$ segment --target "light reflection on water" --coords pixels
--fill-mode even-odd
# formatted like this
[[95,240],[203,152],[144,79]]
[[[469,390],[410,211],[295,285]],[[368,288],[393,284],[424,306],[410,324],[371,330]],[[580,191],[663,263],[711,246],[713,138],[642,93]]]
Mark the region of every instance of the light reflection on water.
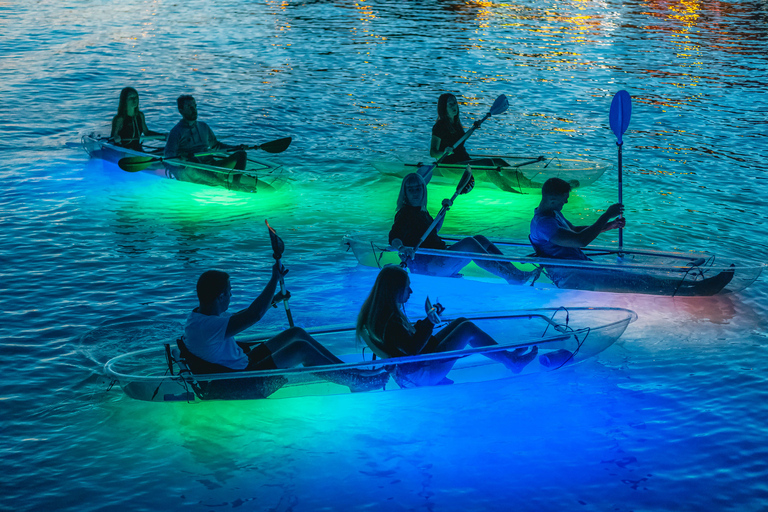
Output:
[[[479,2],[202,2],[126,2],[117,4],[41,2],[5,7],[2,79],[2,217],[3,357],[8,371],[1,390],[5,502],[17,509],[207,509],[226,506],[266,510],[371,509],[380,510],[545,510],[579,508],[594,510],[760,510],[765,494],[765,312],[768,301],[761,281],[742,294],[701,300],[537,290],[463,280],[414,277],[413,317],[425,295],[439,297],[452,313],[521,307],[605,305],[635,309],[640,316],[619,343],[596,360],[567,372],[452,388],[255,403],[147,404],[131,401],[101,381],[98,366],[115,354],[172,338],[194,302],[193,285],[201,270],[214,267],[231,271],[237,307],[261,290],[271,261],[264,218],[284,237],[294,317],[304,326],[352,321],[377,272],[359,266],[339,245],[343,234],[388,231],[399,182],[378,174],[366,161],[399,148],[426,149],[440,91],[457,93],[465,126],[482,116],[499,93],[510,97],[510,112],[488,120],[468,144],[472,151],[567,155],[615,160],[617,147],[608,126],[609,99],[621,87],[633,95],[633,119],[625,139],[626,244],[666,249],[711,250],[723,257],[765,260],[766,208],[759,200],[766,168],[766,10],[757,2],[536,2],[532,4]],[[295,142],[279,158],[295,180],[277,194],[249,196],[123,172],[64,145],[88,131],[105,131],[123,85],[136,86],[151,129],[167,129],[177,120],[175,97],[182,92],[196,95],[202,116],[225,142],[253,144],[292,135]],[[452,207],[443,231],[523,239],[536,199],[478,187]],[[617,199],[614,170],[591,187],[573,193],[567,212],[578,225]],[[453,193],[450,186],[430,186],[430,211]],[[270,329],[286,324],[278,309],[262,321]],[[330,347],[341,354],[355,347]]]

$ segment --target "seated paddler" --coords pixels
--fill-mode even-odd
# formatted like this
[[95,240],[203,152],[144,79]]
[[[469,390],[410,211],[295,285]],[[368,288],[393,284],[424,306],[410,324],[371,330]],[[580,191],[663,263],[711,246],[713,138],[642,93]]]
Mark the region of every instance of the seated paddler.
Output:
[[586,226],[576,226],[566,219],[562,213],[563,206],[568,203],[571,186],[568,182],[558,178],[549,178],[542,187],[542,198],[539,205],[534,211],[534,215],[530,224],[530,240],[539,257],[581,260],[589,259],[581,249],[589,245],[600,233],[625,226],[625,220],[622,216],[623,205],[617,203],[610,206],[593,224]]
[[[177,98],[177,107],[182,119],[169,131],[164,153],[164,158],[219,167],[225,169],[246,170],[247,154],[242,145],[228,145],[218,140],[213,131],[205,122],[198,120],[198,112],[195,98],[189,95],[182,95]],[[179,180],[218,186],[232,185],[232,188],[240,188],[241,180],[250,178],[242,173],[216,172],[193,166],[185,167],[177,164],[166,163],[169,173]]]
[[[460,350],[466,347],[484,347],[498,345],[497,341],[475,324],[462,316],[439,329],[439,315],[444,308],[436,302],[425,318],[412,323],[406,315],[404,307],[412,294],[410,278],[405,269],[395,265],[385,265],[379,273],[374,284],[359,313],[356,328],[356,336],[368,345],[374,353],[383,358],[412,356]],[[430,385],[451,383],[444,380],[457,359],[448,357],[419,363],[410,363],[398,368],[398,380],[401,385]],[[537,356],[538,348],[534,346],[507,350],[489,351],[486,356],[502,364],[514,373],[518,373]],[[502,340],[509,343],[514,340]]]
[[[482,255],[501,255],[502,251],[483,235],[468,236],[449,246],[438,234],[442,226],[443,217],[437,225],[427,236],[420,247],[426,249],[432,249],[477,254],[477,258],[469,258],[465,256],[453,256],[427,255],[417,252],[407,252],[409,258],[406,264],[413,272],[446,277],[453,276],[472,261],[482,268],[504,279],[511,284],[525,282],[532,274],[520,270],[510,263],[483,259]],[[406,176],[402,182],[393,225],[389,233],[389,242],[394,246],[416,247],[434,220],[427,210],[427,190],[425,181],[419,174],[413,173]],[[450,199],[446,199],[442,204],[450,206]]]
[[[278,279],[288,271],[277,261],[272,268],[270,278],[263,290],[249,306],[234,313],[229,312],[232,290],[229,276],[225,271],[211,270],[204,272],[199,278],[197,284],[198,306],[187,317],[181,349],[194,373],[219,373],[224,372],[269,370],[302,366],[309,367],[341,363],[343,362],[301,328],[293,327],[252,348],[236,343],[235,336],[256,324],[272,306],[273,299],[282,300],[282,294],[275,295]],[[348,386],[353,391],[363,391],[382,386],[382,371],[352,370],[340,372],[319,372],[319,376],[327,380]]]

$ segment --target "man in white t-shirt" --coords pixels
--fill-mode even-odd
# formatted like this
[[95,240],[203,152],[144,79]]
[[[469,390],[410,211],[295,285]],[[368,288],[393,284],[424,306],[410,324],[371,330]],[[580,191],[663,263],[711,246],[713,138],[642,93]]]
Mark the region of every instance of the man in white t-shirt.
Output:
[[[184,344],[189,352],[206,362],[225,367],[230,370],[253,371],[302,366],[318,366],[344,363],[300,327],[292,327],[247,352],[236,342],[234,336],[257,323],[270,308],[274,300],[283,300],[283,295],[275,295],[278,279],[288,271],[277,262],[272,267],[271,277],[261,294],[246,308],[232,314],[228,312],[232,291],[229,275],[223,271],[210,270],[203,273],[197,281],[197,292],[199,304],[188,316],[185,327]],[[383,386],[388,378],[386,372],[351,369],[337,372],[322,372],[319,376],[327,380],[349,386],[352,391],[363,391]]]

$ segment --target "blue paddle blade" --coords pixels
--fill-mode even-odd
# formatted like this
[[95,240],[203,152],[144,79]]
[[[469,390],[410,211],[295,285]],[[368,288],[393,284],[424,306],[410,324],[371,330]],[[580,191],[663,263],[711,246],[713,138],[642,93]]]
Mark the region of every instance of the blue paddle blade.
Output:
[[490,110],[490,114],[495,116],[504,112],[507,110],[509,105],[508,100],[504,94],[502,94],[496,99],[492,106]]
[[631,97],[627,91],[621,90],[615,94],[611,104],[609,120],[610,120],[610,126],[617,138],[617,143],[622,146],[623,142],[622,137],[629,125],[631,117]]

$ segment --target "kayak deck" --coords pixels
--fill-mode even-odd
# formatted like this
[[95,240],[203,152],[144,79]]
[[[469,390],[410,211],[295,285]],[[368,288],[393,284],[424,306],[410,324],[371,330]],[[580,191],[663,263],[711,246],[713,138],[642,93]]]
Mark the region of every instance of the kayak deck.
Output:
[[[539,353],[519,374],[550,371],[578,363],[596,355],[614,343],[637,316],[633,311],[619,308],[560,308],[505,312],[482,313],[468,317],[498,341],[501,345],[433,354],[366,361],[360,353],[343,356],[344,364],[318,367],[202,375],[170,374],[162,346],[136,351],[113,358],[105,364],[105,375],[120,385],[126,394],[134,399],[159,402],[204,400],[282,398],[350,393],[349,387],[323,379],[323,374],[360,369],[387,369],[382,386],[369,392],[386,391],[419,386],[419,382],[412,378],[403,378],[407,369],[410,377],[426,369],[456,361],[447,376],[456,384],[502,379],[516,375],[501,364],[483,355],[492,352],[536,345]],[[309,332],[313,337],[325,345],[355,346],[355,328],[330,327]],[[268,339],[278,333],[272,333],[247,342],[254,343]]]
[[[627,248],[590,247],[583,250],[592,261],[552,259],[537,257],[531,244],[520,240],[490,240],[502,251],[502,255],[479,254],[446,250],[418,249],[419,257],[458,258],[467,260],[468,265],[461,270],[459,277],[497,278],[469,260],[509,262],[523,272],[529,272],[530,279],[520,283],[548,288],[554,288],[621,293],[636,293],[672,296],[706,296],[740,291],[752,284],[760,275],[766,264],[721,264],[713,254],[700,252],[665,252]],[[354,254],[360,264],[380,268],[387,264],[399,264],[401,260],[398,251],[387,244],[371,241],[374,237],[353,234],[345,236],[343,241]],[[458,241],[461,237],[442,236],[448,244]]]
[[[555,177],[565,180],[575,188],[591,185],[608,169],[613,165],[609,162],[596,159],[589,160],[546,156],[515,156],[473,155],[472,171],[478,185],[492,186],[508,192],[519,193],[532,193],[540,189],[547,179]],[[374,160],[372,164],[380,173],[401,178],[418,170],[421,166],[434,164],[434,159],[426,158],[417,151],[399,153],[391,157]],[[435,183],[455,185],[466,169],[466,163],[460,164],[438,164],[432,171]]]
[[[288,181],[287,174],[281,165],[268,160],[248,157],[246,170],[236,170],[202,163],[188,162],[180,162],[172,160],[149,163],[142,171],[161,177],[211,186],[222,187],[232,190],[251,193],[262,192],[271,192],[282,188]],[[83,149],[92,157],[117,164],[121,159],[129,157],[144,157],[151,159],[163,156],[163,141],[150,141],[142,144],[146,151],[138,151],[112,144],[107,139],[85,134],[82,138]],[[224,152],[219,156],[227,156]]]

